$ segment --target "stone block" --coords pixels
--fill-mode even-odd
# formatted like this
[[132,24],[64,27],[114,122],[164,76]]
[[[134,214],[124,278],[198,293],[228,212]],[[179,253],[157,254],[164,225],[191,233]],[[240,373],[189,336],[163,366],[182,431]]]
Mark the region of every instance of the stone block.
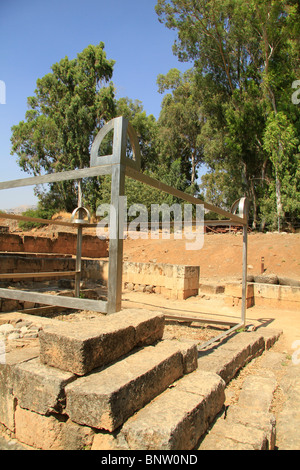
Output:
[[4,312],[10,312],[18,310],[19,304],[18,300],[8,299],[2,299],[1,306],[1,311]]
[[268,450],[268,439],[265,431],[241,424],[229,422],[226,420],[218,420],[216,424],[213,427],[211,431],[203,440],[198,450]]
[[198,366],[200,370],[211,371],[221,376],[223,380],[227,383],[234,377],[239,370],[255,357],[259,355],[264,351],[265,345],[264,338],[258,333],[247,333],[241,333],[229,339],[224,343],[213,349],[199,353]]
[[258,375],[254,375],[246,378],[243,385],[239,398],[239,406],[257,411],[269,411],[272,403],[273,397],[274,392],[277,386],[277,383],[275,377],[263,377]]
[[216,375],[209,372],[195,371],[175,383],[173,387],[168,389],[127,421],[120,432],[131,450],[192,450],[222,407],[224,403],[224,393],[225,383]]
[[207,283],[200,282],[199,287],[199,292],[209,294],[220,294],[225,292],[225,286],[223,285],[218,285]]
[[260,429],[260,430],[264,431],[267,439],[267,450],[274,450],[276,441],[276,419],[273,414],[269,413],[265,410],[258,410],[246,408],[238,404],[228,408],[226,420],[229,423],[234,423],[241,424],[248,427]]
[[155,286],[155,291],[160,293],[166,297],[176,300],[178,299],[182,300],[187,298],[190,296],[198,294],[200,268],[197,266],[191,266],[162,264],[125,262],[123,266],[123,283],[147,286]]
[[47,450],[81,450],[92,445],[94,435],[94,431],[90,428],[78,425],[69,420],[67,416],[59,415],[55,415],[45,416],[17,406],[15,415],[16,427],[15,433],[17,440],[36,449]]
[[[238,282],[234,283],[227,283],[225,287],[225,295],[238,297],[242,298],[242,284]],[[247,284],[246,298],[249,298],[254,296],[254,288],[253,284]]]
[[40,359],[42,363],[82,376],[96,368],[112,362],[129,352],[138,345],[152,343],[162,338],[164,327],[164,316],[158,312],[141,310],[126,310],[100,319],[95,319],[78,323],[65,323],[58,321],[41,331],[39,335],[40,343]]
[[61,413],[65,405],[65,394],[64,390],[65,386],[77,377],[70,373],[41,364],[38,358],[16,365],[14,372],[14,395],[17,399],[19,405],[23,408],[28,409],[37,413],[47,415],[54,412]]
[[281,302],[295,302],[295,307],[300,300],[300,287],[295,287],[279,285],[265,284],[254,284],[254,293],[255,299],[259,299],[259,298],[271,300]]
[[16,426],[15,431],[15,435],[18,441],[38,449],[49,450],[63,450],[63,437],[62,439],[64,421],[53,416],[47,417],[31,411],[20,408],[22,407],[17,406],[15,414],[15,422]]
[[38,347],[26,348],[23,350],[14,350],[5,354],[5,362],[0,364],[0,423],[13,432],[15,427],[14,412],[15,412],[16,400],[13,394],[14,382],[14,371],[15,365],[21,362],[37,357],[39,352]]
[[66,411],[70,418],[77,423],[112,432],[120,426],[133,414],[144,406],[155,397],[161,393],[184,373],[184,363],[183,354],[186,358],[186,348],[176,341],[163,341],[154,346],[146,347],[102,370],[96,371],[88,376],[80,378],[66,387],[67,405]]

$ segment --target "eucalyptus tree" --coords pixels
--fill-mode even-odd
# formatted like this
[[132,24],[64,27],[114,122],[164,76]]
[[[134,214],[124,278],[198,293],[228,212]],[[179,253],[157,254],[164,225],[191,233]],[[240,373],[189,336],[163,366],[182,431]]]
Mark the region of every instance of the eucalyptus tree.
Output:
[[[203,144],[204,158],[212,172],[228,172],[238,192],[250,197],[253,204],[253,217],[255,226],[265,199],[271,196],[276,202],[277,217],[284,218],[285,211],[282,201],[282,188],[281,179],[288,177],[276,169],[275,154],[278,160],[286,147],[279,137],[280,133],[274,133],[274,124],[280,131],[280,119],[275,118],[278,112],[283,113],[289,126],[293,127],[293,133],[299,134],[299,107],[291,108],[292,83],[299,78],[299,2],[291,0],[157,0],[156,10],[160,21],[169,28],[177,31],[177,38],[172,49],[181,61],[192,61],[197,74],[198,90],[205,119],[200,138]],[[297,160],[297,144],[288,152],[291,159]],[[286,171],[295,172],[295,164],[286,166]],[[270,134],[267,127],[272,124],[272,145],[270,146]],[[275,152],[274,134],[278,136],[277,147]],[[221,184],[227,179],[220,176],[217,180]],[[208,175],[206,182],[216,184]],[[294,178],[295,174],[289,174],[290,179]]]
[[172,161],[176,160],[180,158],[181,162],[183,177],[186,177],[192,185],[195,184],[197,176],[197,170],[203,161],[203,145],[199,142],[204,120],[201,104],[197,95],[195,83],[195,78],[193,70],[189,70],[183,73],[176,69],[172,69],[165,75],[160,74],[157,79],[158,88],[160,93],[171,91],[164,96],[162,103],[161,111],[158,122],[158,136],[161,143],[160,150],[165,159]]
[[[23,170],[31,174],[36,175],[72,169],[79,169],[89,165],[90,148],[96,134],[106,121],[112,118],[115,112],[114,85],[110,82],[113,72],[114,61],[107,59],[103,42],[96,46],[90,45],[71,60],[67,57],[51,66],[52,72],[37,80],[37,86],[34,96],[28,98],[28,109],[24,120],[12,127],[12,154],[16,153],[18,163]],[[36,189],[37,193],[46,204],[70,211],[77,205],[76,184],[67,181],[50,185],[50,190]],[[95,177],[92,182],[86,182],[91,190],[95,191],[99,190],[99,182]]]

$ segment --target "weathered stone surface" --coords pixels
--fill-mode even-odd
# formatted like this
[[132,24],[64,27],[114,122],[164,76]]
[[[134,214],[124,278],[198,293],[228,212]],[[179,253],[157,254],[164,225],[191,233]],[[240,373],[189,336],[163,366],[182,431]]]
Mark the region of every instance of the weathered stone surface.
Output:
[[260,331],[264,339],[265,343],[265,350],[267,350],[271,348],[279,339],[280,337],[283,333],[283,331],[281,330],[272,329],[267,327],[268,328],[261,328]]
[[285,396],[286,400],[283,408],[279,414],[277,424],[277,443],[279,450],[300,450],[300,435],[299,431],[300,427],[300,364],[296,365],[293,362],[280,382],[280,386]]
[[15,434],[18,441],[36,448],[46,450],[63,450],[63,438],[62,438],[64,422],[56,417],[52,416],[47,417],[21,408],[17,406],[15,414]]
[[107,451],[109,450],[118,451],[122,451],[126,450],[126,451],[130,450],[123,436],[119,435],[116,438],[113,434],[102,432],[97,432],[99,433],[95,434],[91,448],[92,452],[94,450],[103,451],[103,450]]
[[250,444],[238,442],[235,440],[222,436],[222,439],[218,434],[211,433],[206,436],[205,440],[197,450],[200,451],[237,451],[241,450],[254,451],[253,447]]
[[17,406],[15,415],[16,425],[16,438],[21,442],[37,449],[48,450],[80,450],[91,446],[93,441],[94,431],[90,428],[78,425],[70,420],[65,416],[59,415],[55,415],[45,416],[22,408]]
[[275,377],[264,377],[257,375],[251,375],[245,379],[239,398],[239,405],[243,407],[257,411],[269,411],[273,399],[273,395],[276,388],[277,384]]
[[277,444],[280,450],[300,450],[300,436],[299,432],[300,420],[300,414],[299,407],[288,407],[288,406],[283,409],[279,415],[277,423],[277,436],[278,436],[276,444]]
[[22,363],[16,366],[14,372],[14,394],[18,401],[18,404],[23,408],[42,414],[47,415],[53,412],[61,412],[65,404],[65,394],[64,390],[65,386],[76,378],[76,376],[68,372],[61,371],[61,370],[46,366],[40,363],[39,359],[35,359]]
[[210,423],[222,407],[225,399],[224,394],[225,383],[218,375],[207,372],[195,371],[180,380],[128,420],[123,427],[120,433],[124,438],[131,450],[192,450],[201,436],[207,429]]
[[95,432],[90,428],[85,426],[81,426],[73,422],[69,419],[65,424],[63,428],[63,446],[64,450],[83,450],[91,448],[93,441]]
[[270,284],[278,284],[278,278],[276,274],[263,274],[255,276],[254,277],[254,281],[255,283]]
[[227,384],[246,363],[262,353],[265,348],[265,342],[263,336],[258,333],[246,332],[248,333],[240,333],[237,335],[228,339],[227,341],[216,348],[208,351],[200,352],[198,362],[199,369],[213,372],[221,376]]
[[134,285],[134,290],[142,292],[146,291],[146,286],[152,286],[155,288],[155,292],[158,292],[167,297],[181,300],[198,294],[200,268],[197,266],[173,265],[161,263],[144,263],[124,262],[123,269],[123,281],[127,287],[132,288]]
[[252,408],[250,409],[244,407],[240,404],[229,407],[226,419],[227,423],[235,423],[244,425],[252,428],[256,428],[264,431],[267,439],[267,450],[274,450],[276,441],[276,419],[274,415],[270,413],[265,410],[256,410]]
[[267,450],[268,446],[268,439],[265,431],[236,423],[229,423],[224,420],[219,420],[213,427],[212,431],[205,437],[198,450]]
[[66,324],[58,321],[40,331],[40,359],[42,363],[64,370],[69,371],[80,376],[84,375],[96,368],[112,362],[131,351],[134,347],[152,343],[162,338],[164,327],[164,316],[160,313],[142,310],[126,310],[103,318]]
[[15,427],[14,416],[16,400],[13,394],[14,378],[13,379],[15,365],[21,362],[38,356],[38,347],[34,348],[27,348],[24,350],[15,350],[5,354],[5,362],[0,364],[0,423],[5,425],[9,430],[13,432]]
[[122,424],[134,413],[163,391],[176,380],[183,375],[184,368],[181,350],[182,346],[179,342],[169,341],[163,341],[154,346],[148,346],[123,359],[107,368],[93,373],[88,376],[80,378],[66,387],[67,406],[66,411],[72,420],[78,423],[112,432]]
[[[76,234],[65,232],[59,232],[56,237],[47,238],[47,237],[24,236],[17,234],[13,234],[1,233],[0,240],[0,251],[35,253],[60,253],[65,254],[67,253],[75,255],[76,253]],[[95,257],[99,258],[108,256],[108,242],[97,237],[85,234],[83,237],[82,256],[91,258]]]

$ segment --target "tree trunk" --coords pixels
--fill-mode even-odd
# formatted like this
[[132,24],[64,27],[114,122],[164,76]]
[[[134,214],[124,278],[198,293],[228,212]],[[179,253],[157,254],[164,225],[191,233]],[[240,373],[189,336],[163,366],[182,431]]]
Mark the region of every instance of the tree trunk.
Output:
[[276,202],[277,211],[278,227],[278,232],[282,231],[281,230],[281,219],[283,215],[282,209],[281,190],[281,183],[279,178],[278,169],[276,166],[275,171],[275,182]]
[[192,164],[192,168],[191,181],[192,185],[195,181],[196,170],[195,157],[193,153],[192,154],[192,158],[191,156]]

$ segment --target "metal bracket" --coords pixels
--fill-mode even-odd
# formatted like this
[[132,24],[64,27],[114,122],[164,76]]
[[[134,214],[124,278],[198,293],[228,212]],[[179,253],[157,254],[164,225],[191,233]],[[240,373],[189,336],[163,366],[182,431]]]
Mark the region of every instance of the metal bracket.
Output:
[[233,214],[237,214],[238,211],[239,216],[244,219],[248,219],[249,211],[249,202],[248,198],[244,197],[243,198],[236,200],[231,207],[231,213]]
[[[91,219],[91,216],[89,210],[84,207],[77,207],[73,212],[71,216],[71,222],[75,224],[84,225],[89,224]],[[87,216],[87,220],[83,218],[83,213],[84,211],[86,216]],[[76,219],[75,217],[78,213],[78,218]]]
[[[119,164],[123,164],[131,167],[138,171],[141,169],[141,157],[140,148],[136,132],[130,122],[125,117],[119,117],[110,121],[101,128],[94,141],[91,149],[90,158],[90,167],[94,167],[99,165],[116,163]],[[99,149],[104,138],[112,130],[114,131],[113,142],[113,155],[99,156]],[[126,140],[124,141],[124,137],[128,136],[132,149],[133,155],[133,159],[126,157]]]

